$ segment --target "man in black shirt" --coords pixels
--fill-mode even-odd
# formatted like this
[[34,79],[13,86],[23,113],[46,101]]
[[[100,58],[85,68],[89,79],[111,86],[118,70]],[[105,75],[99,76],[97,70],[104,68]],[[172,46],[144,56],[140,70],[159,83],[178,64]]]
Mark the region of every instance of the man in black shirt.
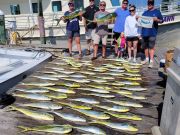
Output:
[[84,18],[83,20],[85,28],[85,34],[88,46],[86,53],[86,55],[90,55],[90,47],[92,44],[93,39],[93,35],[95,34],[96,23],[92,22],[94,19],[94,15],[98,10],[99,12],[99,9],[95,4],[94,0],[89,0],[90,5],[87,7],[86,6],[85,12],[83,16]]

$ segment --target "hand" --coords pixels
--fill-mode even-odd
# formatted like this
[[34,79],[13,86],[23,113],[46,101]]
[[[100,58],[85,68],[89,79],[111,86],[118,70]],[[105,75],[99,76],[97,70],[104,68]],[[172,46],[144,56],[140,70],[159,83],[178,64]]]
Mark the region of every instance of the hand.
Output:
[[156,17],[153,17],[153,21],[158,22],[160,20]]
[[60,19],[61,20],[65,21],[65,19],[63,15]]
[[137,20],[141,17],[137,15],[136,17],[136,21]]
[[83,14],[83,12],[81,11],[77,14],[80,16],[84,15]]

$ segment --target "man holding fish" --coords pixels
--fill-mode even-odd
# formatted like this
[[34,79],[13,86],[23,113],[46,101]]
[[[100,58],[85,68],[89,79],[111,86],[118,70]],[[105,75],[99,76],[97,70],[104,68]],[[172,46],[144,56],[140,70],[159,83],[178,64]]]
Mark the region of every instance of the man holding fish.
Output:
[[102,41],[102,58],[106,58],[106,46],[107,42],[108,30],[108,26],[109,20],[104,21],[100,22],[102,21],[98,21],[98,18],[100,18],[109,14],[109,12],[107,12],[105,8],[106,8],[106,3],[105,1],[101,1],[99,4],[99,7],[100,11],[96,12],[94,16],[94,22],[97,22],[96,33],[95,31],[94,40],[94,49],[93,56],[91,60],[93,60],[97,59],[98,45],[101,39]]

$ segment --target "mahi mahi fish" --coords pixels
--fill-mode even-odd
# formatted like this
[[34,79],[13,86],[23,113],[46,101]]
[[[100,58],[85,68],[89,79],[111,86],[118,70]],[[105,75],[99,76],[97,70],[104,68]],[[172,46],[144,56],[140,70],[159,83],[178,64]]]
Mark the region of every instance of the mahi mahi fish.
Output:
[[72,108],[78,109],[91,110],[93,108],[88,106],[82,105],[78,105],[71,103],[57,102],[61,104],[61,105],[65,105],[68,106]]
[[114,105],[112,107],[100,105],[95,105],[95,106],[109,111],[122,112],[128,112],[130,109],[127,107]]
[[94,104],[99,104],[100,102],[94,99],[90,98],[77,98],[73,99],[68,99],[71,101],[77,101],[85,103]]
[[67,95],[63,93],[47,93],[43,94],[50,98],[55,99],[66,99],[67,97]]
[[138,108],[142,108],[144,106],[138,103],[125,101],[116,101],[105,99],[105,101],[116,104],[123,106],[132,107]]
[[16,110],[28,116],[38,120],[42,120],[53,121],[54,120],[54,116],[45,112],[35,111],[31,111],[33,110],[26,109],[19,107],[14,106],[10,106],[11,110]]
[[17,127],[23,129],[21,132],[35,131],[40,132],[50,133],[65,134],[72,132],[72,127],[65,125],[46,125],[42,126],[30,127],[20,126]]
[[52,91],[63,93],[71,94],[75,94],[75,91],[71,90],[72,89],[61,88],[47,87],[42,87]]
[[128,114],[120,114],[108,112],[104,112],[110,115],[119,119],[123,119],[130,120],[138,121],[142,120],[142,118],[136,115]]
[[54,103],[48,102],[38,102],[36,103],[30,103],[20,104],[20,106],[32,107],[36,108],[47,109],[53,110],[62,109],[62,106],[58,105]]
[[103,89],[91,88],[78,88],[79,90],[88,91],[99,93],[106,94],[110,92],[108,91]]
[[21,83],[21,85],[30,86],[37,86],[41,87],[46,86],[54,86],[56,84],[52,83],[47,83],[49,82],[43,83],[44,82],[40,83],[42,82],[38,83],[36,82],[33,82],[29,83]]
[[80,126],[76,127],[73,127],[73,128],[78,130],[83,131],[94,134],[95,135],[106,135],[106,133],[101,129],[97,127],[93,126]]
[[87,95],[99,97],[106,98],[114,98],[116,96],[108,94],[94,93],[80,93],[83,95]]
[[53,77],[45,75],[41,76],[33,75],[35,76],[30,76],[32,77],[44,80],[57,81],[60,79]]
[[14,90],[17,91],[28,93],[48,93],[49,91],[50,90],[40,88],[36,88],[32,89],[34,88],[30,89],[23,89],[25,88],[21,89],[23,88],[19,88]]
[[83,114],[93,118],[100,119],[110,119],[110,116],[104,113],[99,111],[88,110],[76,109],[72,109],[75,110]]
[[91,122],[89,123],[101,124],[114,129],[118,130],[127,131],[136,132],[139,130],[137,128],[128,124],[124,123],[116,123],[104,121],[100,121],[94,120]]
[[86,119],[81,116],[81,117],[77,115],[73,114],[66,113],[60,112],[51,111],[53,112],[53,113],[62,118],[68,121],[79,122],[86,122]]
[[41,100],[48,101],[52,99],[48,97],[40,94],[18,94],[14,93],[13,96],[19,97],[27,99],[36,100]]

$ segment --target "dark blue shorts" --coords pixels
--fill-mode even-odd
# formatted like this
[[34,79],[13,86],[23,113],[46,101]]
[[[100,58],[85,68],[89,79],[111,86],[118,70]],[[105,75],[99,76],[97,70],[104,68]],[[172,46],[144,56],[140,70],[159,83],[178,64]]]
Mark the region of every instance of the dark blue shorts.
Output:
[[80,37],[80,31],[73,31],[67,30],[66,33],[68,37],[68,38],[79,37]]
[[142,42],[142,48],[147,49],[153,49],[155,45],[156,41],[156,37],[143,37]]
[[118,51],[123,52],[127,49],[119,47],[118,46]]

